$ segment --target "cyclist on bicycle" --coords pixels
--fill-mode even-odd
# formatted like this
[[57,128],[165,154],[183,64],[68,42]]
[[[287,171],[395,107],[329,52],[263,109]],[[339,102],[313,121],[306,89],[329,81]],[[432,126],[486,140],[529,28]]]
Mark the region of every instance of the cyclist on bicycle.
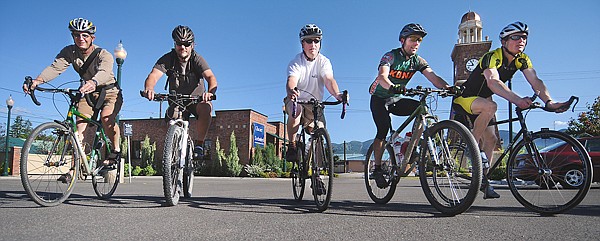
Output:
[[539,79],[529,57],[522,51],[526,48],[529,29],[527,25],[518,21],[505,26],[499,34],[502,46],[482,56],[477,66],[463,85],[465,88],[461,96],[454,100],[455,107],[462,108],[473,122],[473,135],[480,145],[484,172],[484,178],[481,189],[484,194],[484,198],[497,198],[501,196],[490,186],[486,176],[487,170],[490,166],[489,160],[493,160],[493,152],[497,140],[494,127],[487,125],[496,114],[497,106],[491,95],[496,94],[521,108],[529,107],[533,102],[530,98],[520,96],[507,87],[504,83],[513,77],[517,70],[521,71],[533,89],[545,103],[546,107],[554,109],[559,113],[568,110],[568,104],[553,101],[543,81]]
[[[298,157],[296,143],[296,137],[301,121],[309,131],[314,128],[313,119],[312,107],[307,105],[298,105],[296,110],[295,117],[292,115],[293,107],[293,100],[308,101],[312,98],[323,100],[324,86],[337,100],[342,101],[342,94],[339,90],[336,80],[334,79],[332,66],[329,59],[320,53],[322,36],[322,31],[316,24],[307,24],[300,29],[299,37],[302,47],[302,52],[298,54],[290,62],[287,68],[288,73],[286,88],[287,96],[284,100],[286,111],[289,115],[288,120],[288,135],[290,139],[286,156],[286,161],[297,161]],[[319,125],[325,125],[324,117],[319,121]]]
[[[208,64],[203,57],[194,50],[195,44],[195,36],[191,29],[187,26],[179,25],[172,30],[172,38],[174,42],[174,48],[169,52],[160,57],[147,77],[145,81],[144,96],[149,100],[154,99],[154,87],[160,78],[166,73],[168,78],[164,89],[168,87],[170,92],[174,91],[179,94],[196,95],[201,97],[201,102],[189,106],[182,119],[188,119],[191,112],[198,120],[198,136],[199,140],[198,145],[202,146],[210,125],[213,106],[210,100],[216,94],[217,86],[217,82],[216,78]],[[180,114],[176,105],[171,104],[165,114],[170,119],[177,118]],[[204,79],[208,84],[208,89],[205,88]]]
[[[89,117],[98,111],[100,115],[102,124],[106,132],[112,143],[114,152],[109,154],[107,159],[103,163],[108,166],[115,164],[117,160],[121,158],[120,145],[120,131],[119,126],[115,123],[116,117],[120,110],[123,102],[121,90],[117,84],[113,71],[113,57],[110,52],[94,44],[96,27],[91,21],[83,18],[75,18],[69,22],[69,29],[75,44],[64,47],[55,58],[53,63],[44,69],[32,83],[31,86],[23,85],[24,92],[29,94],[40,84],[46,83],[52,80],[62,73],[71,65],[73,65],[73,69],[78,72],[81,78],[81,85],[79,90],[83,94],[91,94],[91,101],[94,107],[90,106],[86,99],[82,98],[79,102],[78,107],[78,111]],[[77,117],[77,126],[78,134],[82,142],[87,124]],[[61,176],[58,180],[69,184],[72,177],[72,171]],[[92,61],[87,64],[86,61]]]
[[383,175],[381,163],[386,137],[390,128],[390,113],[402,116],[408,116],[419,106],[419,102],[409,98],[403,98],[394,103],[387,106],[386,102],[403,91],[415,72],[420,71],[436,88],[452,88],[449,84],[434,72],[427,62],[416,53],[427,33],[420,24],[411,23],[404,26],[401,31],[399,37],[401,47],[392,50],[384,54],[380,61],[378,68],[379,72],[377,77],[370,87],[369,91],[371,95],[370,106],[373,119],[377,128],[377,132],[373,144],[375,165],[373,176],[379,188],[384,188],[388,185]]

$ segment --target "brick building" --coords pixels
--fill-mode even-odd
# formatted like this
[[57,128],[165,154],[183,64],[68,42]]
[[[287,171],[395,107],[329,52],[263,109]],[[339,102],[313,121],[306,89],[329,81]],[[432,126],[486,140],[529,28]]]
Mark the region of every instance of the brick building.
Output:
[[[284,125],[280,122],[268,122],[268,117],[265,115],[250,109],[244,109],[240,110],[219,110],[215,111],[204,145],[212,156],[215,152],[215,142],[218,138],[221,149],[228,153],[230,146],[230,136],[232,132],[235,132],[237,146],[241,164],[247,164],[251,161],[254,145],[254,133],[262,128],[264,135],[263,139],[266,146],[269,143],[274,144],[276,148],[276,154],[281,158],[283,143],[282,138],[284,134]],[[131,148],[131,156],[133,165],[138,165],[141,158],[141,143],[147,135],[152,143],[156,143],[155,161],[160,162],[163,152],[164,146],[164,141],[168,126],[167,122],[164,118],[158,119],[125,119],[120,122],[132,125]],[[198,134],[196,128],[196,120],[192,118],[190,121],[190,135],[194,143],[198,143]]]

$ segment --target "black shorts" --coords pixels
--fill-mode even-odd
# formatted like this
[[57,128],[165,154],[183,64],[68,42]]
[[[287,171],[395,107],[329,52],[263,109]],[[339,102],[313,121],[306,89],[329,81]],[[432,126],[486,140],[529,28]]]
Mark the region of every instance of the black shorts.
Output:
[[373,119],[375,123],[377,129],[376,138],[384,141],[391,127],[391,119],[389,114],[391,113],[398,116],[408,116],[412,114],[418,107],[420,105],[419,101],[413,99],[407,98],[403,98],[390,105],[386,107],[386,99],[382,98],[372,95],[370,102],[370,107],[372,114]]

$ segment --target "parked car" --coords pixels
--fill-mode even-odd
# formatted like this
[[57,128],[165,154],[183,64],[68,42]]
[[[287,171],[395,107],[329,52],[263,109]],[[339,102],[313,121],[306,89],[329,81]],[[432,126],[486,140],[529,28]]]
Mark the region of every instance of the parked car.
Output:
[[[552,172],[552,176],[559,177],[554,179],[558,181],[564,188],[575,188],[582,184],[582,177],[581,166],[577,164],[579,158],[575,152],[561,141],[548,146],[540,150],[540,154],[547,160],[551,160],[549,168]],[[542,181],[538,168],[531,164],[532,157],[528,154],[521,154],[517,156],[517,165],[514,169],[517,178],[527,181],[535,181],[536,184],[547,187],[554,187],[556,183]],[[592,161],[593,171],[593,182],[600,182],[600,135],[593,137],[578,138],[588,152]]]

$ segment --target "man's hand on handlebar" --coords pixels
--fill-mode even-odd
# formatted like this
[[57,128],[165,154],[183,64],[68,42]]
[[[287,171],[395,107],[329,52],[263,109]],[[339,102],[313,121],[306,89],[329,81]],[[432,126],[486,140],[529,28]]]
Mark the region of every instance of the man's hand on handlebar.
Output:
[[405,86],[400,84],[396,84],[389,87],[388,92],[394,94],[404,94],[406,92],[406,88]]
[[208,102],[212,100],[213,100],[215,95],[213,93],[207,92],[202,94],[202,102]]
[[529,97],[521,97],[523,98],[519,98],[516,102],[513,103],[518,106],[517,107],[521,109],[525,109],[531,106],[533,102],[533,100]]
[[44,83],[41,79],[26,79],[22,86],[24,93],[29,94],[31,94],[38,85]]
[[154,98],[155,93],[153,89],[145,89],[143,92],[143,96],[149,100],[150,101],[152,101]]

